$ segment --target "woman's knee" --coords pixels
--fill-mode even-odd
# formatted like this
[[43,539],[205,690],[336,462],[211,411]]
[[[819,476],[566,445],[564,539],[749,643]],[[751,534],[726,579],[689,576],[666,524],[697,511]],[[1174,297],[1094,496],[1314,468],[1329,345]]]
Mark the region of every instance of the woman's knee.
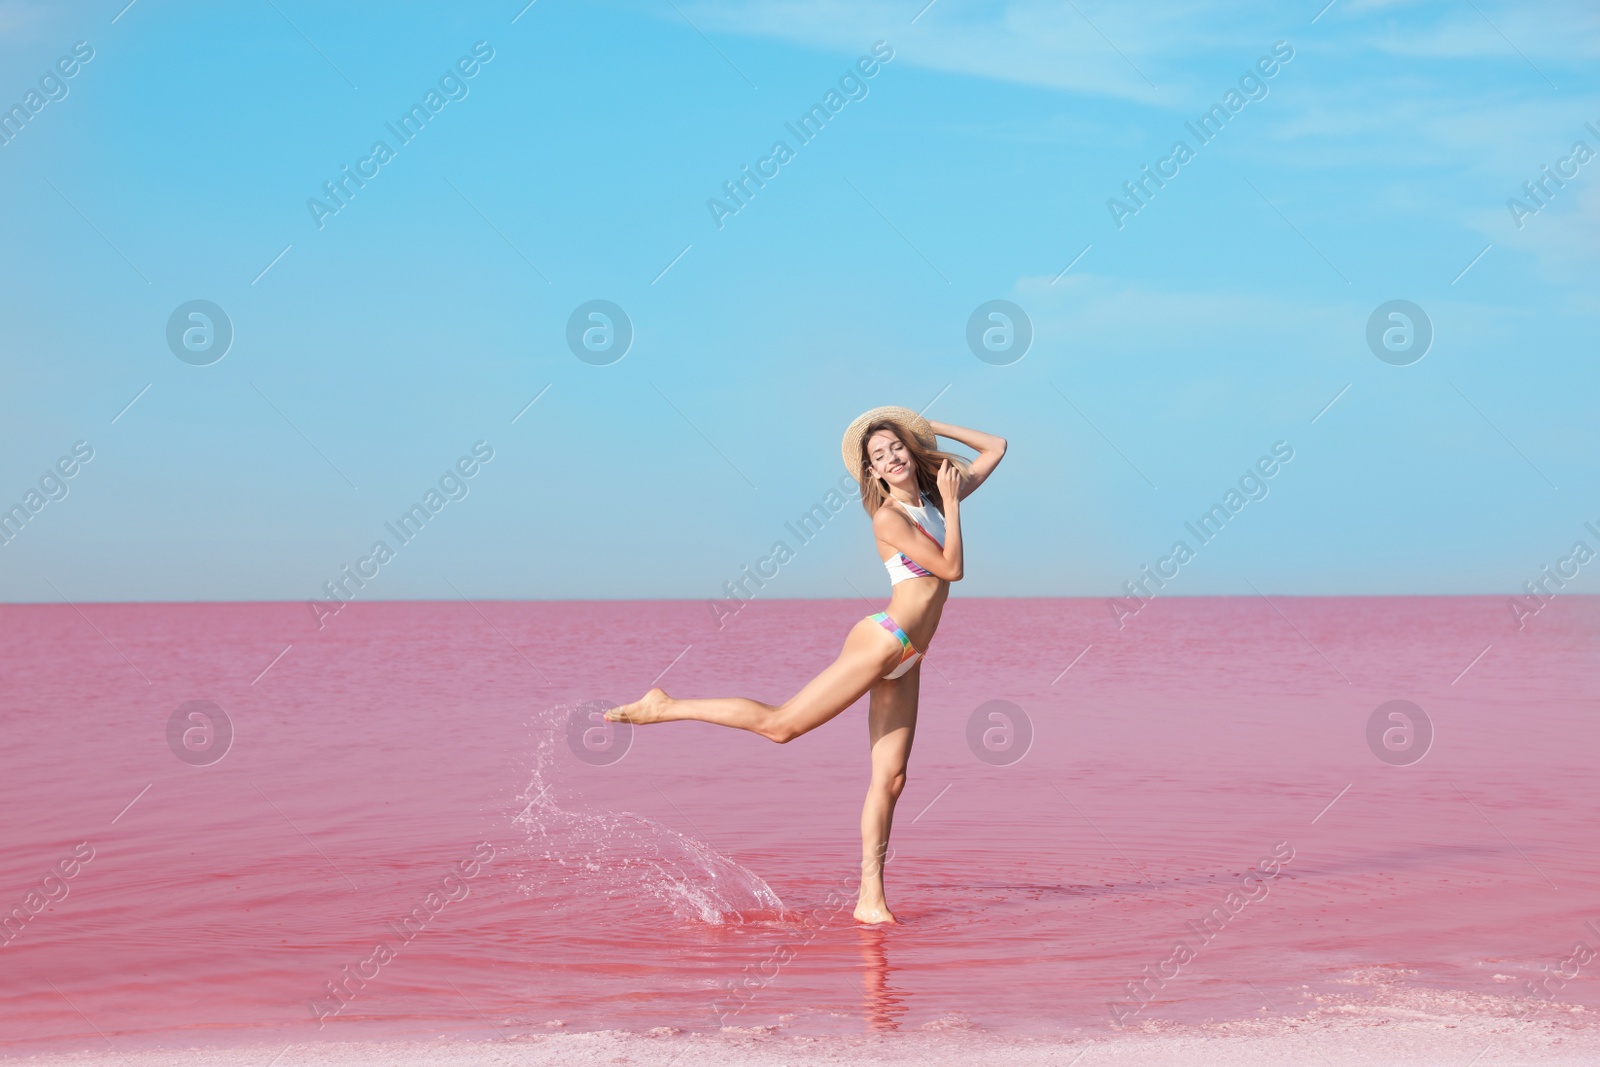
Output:
[[818,714],[819,707],[816,701],[801,694],[779,705],[774,706],[766,717],[759,732],[776,743],[785,744],[799,737],[820,725],[833,716]]
[[873,790],[885,795],[892,801],[896,801],[903,791],[907,780],[905,769],[880,773],[874,773],[872,781]]
[[773,708],[765,717],[757,732],[776,743],[785,744],[806,732],[798,723],[798,719],[788,703]]
[[785,744],[802,735],[805,731],[788,722],[778,721],[766,726],[759,732],[768,739],[780,744]]

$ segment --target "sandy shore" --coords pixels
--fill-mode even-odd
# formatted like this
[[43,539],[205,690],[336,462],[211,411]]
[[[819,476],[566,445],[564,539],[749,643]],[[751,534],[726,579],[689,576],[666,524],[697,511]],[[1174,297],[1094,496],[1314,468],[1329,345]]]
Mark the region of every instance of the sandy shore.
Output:
[[612,1067],[617,1064],[668,1067],[714,1064],[744,1067],[836,1067],[843,1064],[917,1065],[1002,1064],[1023,1067],[1095,1067],[1102,1064],[1177,1067],[1327,1064],[1337,1067],[1468,1067],[1511,1067],[1526,1064],[1600,1064],[1600,1030],[1592,1013],[1562,1008],[1558,1017],[1524,1022],[1496,1015],[1426,1016],[1414,1012],[1265,1020],[1204,1027],[1153,1026],[1142,1032],[1086,1035],[1080,1039],[1034,1040],[998,1037],[973,1030],[952,1019],[914,1031],[870,1037],[806,1037],[781,1034],[778,1029],[691,1034],[664,1029],[643,1034],[616,1031],[517,1035],[496,1041],[360,1042],[111,1052],[107,1050],[19,1057],[7,1062],[42,1067],[310,1067]]

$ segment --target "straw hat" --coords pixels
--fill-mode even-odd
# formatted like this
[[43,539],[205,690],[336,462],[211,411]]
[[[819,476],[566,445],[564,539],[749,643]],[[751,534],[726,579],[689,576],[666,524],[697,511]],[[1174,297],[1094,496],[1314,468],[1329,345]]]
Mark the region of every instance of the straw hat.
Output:
[[926,450],[937,450],[937,437],[929,422],[919,414],[907,408],[896,406],[882,406],[870,410],[857,417],[845,431],[842,442],[842,455],[845,467],[859,483],[863,472],[860,468],[862,443],[867,427],[876,421],[891,420],[904,432],[915,438],[920,446]]

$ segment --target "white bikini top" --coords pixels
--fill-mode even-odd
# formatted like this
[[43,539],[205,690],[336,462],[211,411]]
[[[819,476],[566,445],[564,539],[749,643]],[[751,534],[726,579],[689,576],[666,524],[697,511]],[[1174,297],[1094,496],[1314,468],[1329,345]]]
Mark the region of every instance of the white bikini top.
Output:
[[[896,500],[909,514],[917,528],[942,548],[946,532],[944,517],[927,495],[923,492],[924,505],[912,506]],[[883,563],[891,579],[891,586],[910,578],[934,576],[901,552],[897,552]]]

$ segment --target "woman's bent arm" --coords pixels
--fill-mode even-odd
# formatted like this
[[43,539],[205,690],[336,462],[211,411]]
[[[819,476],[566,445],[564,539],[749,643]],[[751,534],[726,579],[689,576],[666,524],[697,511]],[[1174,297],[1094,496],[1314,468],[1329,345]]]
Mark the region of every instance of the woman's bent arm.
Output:
[[929,425],[937,435],[950,438],[978,451],[979,455],[971,461],[971,472],[961,485],[959,496],[963,499],[971,494],[999,464],[1007,449],[1007,440],[998,436],[971,429],[930,420]]
[[935,577],[951,582],[961,580],[963,573],[963,557],[960,533],[959,504],[947,506],[944,515],[946,533],[943,547],[915,526],[910,519],[891,505],[881,508],[872,520],[876,538],[899,552]]
[[946,458],[941,463],[936,479],[943,511],[945,534],[942,546],[929,535],[918,529],[904,513],[888,505],[882,506],[873,517],[873,526],[876,536],[937,578],[954,582],[963,576],[963,560],[959,508],[959,490],[964,478],[957,467]]

